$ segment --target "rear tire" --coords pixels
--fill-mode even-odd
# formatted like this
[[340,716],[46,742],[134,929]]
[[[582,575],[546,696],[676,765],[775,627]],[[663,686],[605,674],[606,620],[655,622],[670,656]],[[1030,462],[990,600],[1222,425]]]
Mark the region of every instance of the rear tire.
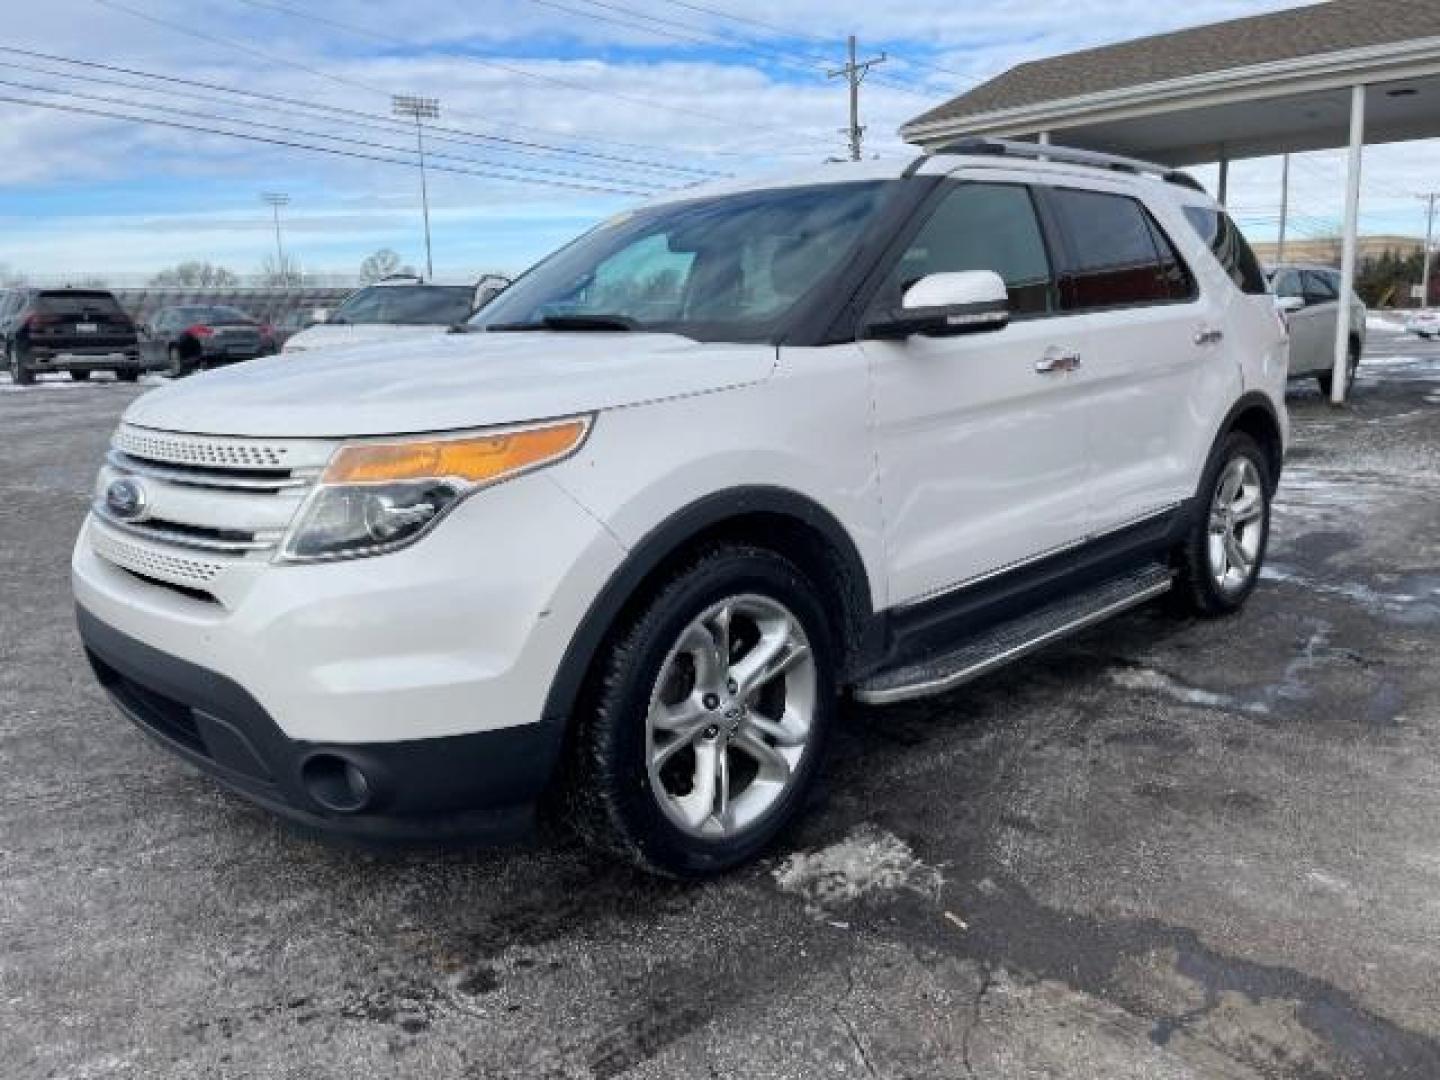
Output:
[[79,382],[89,381],[92,372],[88,370],[81,370],[71,369],[68,373],[70,378],[74,381]]
[[1239,611],[1256,586],[1268,544],[1273,486],[1266,454],[1250,435],[1233,431],[1224,438],[1207,464],[1197,495],[1194,519],[1176,557],[1179,573],[1174,595],[1185,610],[1206,617],[1224,616]]
[[20,386],[32,385],[35,380],[35,374],[29,363],[26,350],[22,349],[17,343],[11,342],[8,351],[8,361],[13,383]]
[[[1347,371],[1346,384],[1347,390],[1352,387],[1360,364],[1361,356],[1359,343],[1351,342],[1347,358]],[[1331,396],[1334,382],[1333,371],[1328,370],[1317,373],[1316,378],[1322,394],[1327,398]]]
[[579,712],[567,769],[567,795],[573,823],[584,839],[656,873],[691,878],[721,873],[757,857],[801,811],[812,786],[837,704],[837,659],[832,630],[813,583],[790,561],[772,551],[740,544],[718,544],[698,552],[659,584],[642,609],[618,627],[602,650]]
[[122,382],[131,383],[137,382],[140,374],[139,369],[117,369],[114,373],[117,380]]

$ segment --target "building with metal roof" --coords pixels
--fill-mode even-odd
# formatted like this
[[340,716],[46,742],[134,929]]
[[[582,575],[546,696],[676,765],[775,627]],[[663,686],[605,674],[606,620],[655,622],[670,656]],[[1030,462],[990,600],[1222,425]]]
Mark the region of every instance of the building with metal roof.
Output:
[[[1024,63],[908,121],[900,130],[905,139],[932,149],[971,135],[1027,139],[1143,158],[1175,166],[1214,162],[1220,165],[1220,199],[1225,201],[1231,160],[1348,146],[1342,270],[1347,288],[1353,284],[1363,146],[1440,136],[1440,0],[1333,0]],[[1337,331],[1337,373],[1344,368],[1349,332],[1347,313]],[[1336,401],[1344,400],[1344,374],[1334,381]]]

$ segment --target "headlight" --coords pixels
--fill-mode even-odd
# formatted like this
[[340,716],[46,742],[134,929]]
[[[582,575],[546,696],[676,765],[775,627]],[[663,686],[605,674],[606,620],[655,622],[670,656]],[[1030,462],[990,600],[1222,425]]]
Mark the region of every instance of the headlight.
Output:
[[381,554],[415,542],[464,497],[485,487],[562,460],[580,448],[590,427],[589,417],[540,426],[459,437],[409,439],[347,445],[337,451],[286,537],[282,557],[288,561],[319,561]]

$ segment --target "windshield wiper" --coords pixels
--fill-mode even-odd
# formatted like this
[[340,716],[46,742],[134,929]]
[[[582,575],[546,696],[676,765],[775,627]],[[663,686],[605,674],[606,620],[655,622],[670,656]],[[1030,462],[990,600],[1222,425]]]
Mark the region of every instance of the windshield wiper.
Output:
[[530,322],[501,323],[491,325],[485,328],[491,332],[558,331],[591,331],[624,332],[636,330],[637,324],[635,320],[620,315],[589,314],[585,315],[548,315]]

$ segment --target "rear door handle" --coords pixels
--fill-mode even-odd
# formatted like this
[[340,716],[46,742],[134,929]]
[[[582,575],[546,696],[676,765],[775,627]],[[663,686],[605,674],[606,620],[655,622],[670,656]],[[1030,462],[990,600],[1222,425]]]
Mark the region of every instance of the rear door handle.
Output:
[[1194,339],[1196,346],[1203,346],[1219,344],[1224,338],[1224,331],[1219,329],[1201,329],[1196,334]]
[[1051,348],[1035,363],[1034,368],[1037,373],[1048,374],[1071,372],[1080,368],[1082,363],[1081,354],[1077,351],[1068,351],[1057,348]]

